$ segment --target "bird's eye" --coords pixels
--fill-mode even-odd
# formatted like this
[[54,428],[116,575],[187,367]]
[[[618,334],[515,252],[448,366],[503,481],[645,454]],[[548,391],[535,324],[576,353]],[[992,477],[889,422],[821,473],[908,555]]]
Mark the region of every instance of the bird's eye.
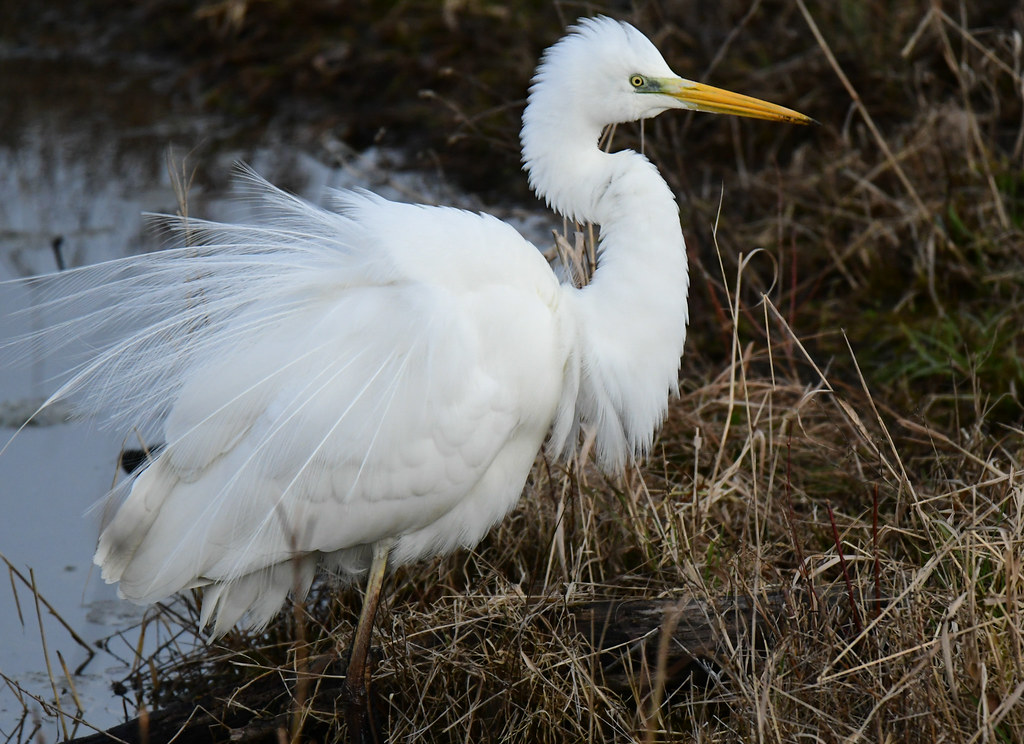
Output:
[[646,82],[645,78],[640,75],[633,75],[630,79],[630,84],[635,88],[639,88],[644,86]]

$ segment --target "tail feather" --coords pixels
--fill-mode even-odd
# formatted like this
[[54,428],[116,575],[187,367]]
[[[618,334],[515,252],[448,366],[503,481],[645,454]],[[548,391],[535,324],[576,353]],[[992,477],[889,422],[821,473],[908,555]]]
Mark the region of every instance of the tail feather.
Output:
[[166,466],[159,458],[131,484],[131,491],[102,532],[93,559],[94,564],[100,567],[102,578],[108,583],[120,582],[137,552],[149,533],[171,491],[174,480],[162,476]]
[[229,582],[213,583],[204,590],[200,620],[201,627],[207,627],[213,619],[212,633],[216,637],[223,635],[240,622],[258,632],[265,628],[278,612],[290,593],[301,599],[307,593],[315,575],[317,563],[314,556],[306,555],[285,563],[277,564],[266,569],[248,574]]

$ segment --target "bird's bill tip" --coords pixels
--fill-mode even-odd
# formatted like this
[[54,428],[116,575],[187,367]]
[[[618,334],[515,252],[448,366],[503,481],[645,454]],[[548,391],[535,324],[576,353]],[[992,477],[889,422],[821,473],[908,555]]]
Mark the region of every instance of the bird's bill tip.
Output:
[[817,122],[813,119],[801,113],[766,101],[696,82],[680,78],[662,81],[661,91],[683,103],[685,107],[693,110],[808,125]]

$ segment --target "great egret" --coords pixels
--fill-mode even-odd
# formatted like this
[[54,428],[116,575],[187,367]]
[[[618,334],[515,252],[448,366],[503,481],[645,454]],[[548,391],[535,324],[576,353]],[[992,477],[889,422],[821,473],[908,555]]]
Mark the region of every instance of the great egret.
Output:
[[201,619],[221,635],[238,621],[264,627],[293,590],[303,595],[320,566],[350,577],[369,576],[349,671],[350,688],[364,690],[366,651],[385,569],[476,544],[515,504],[541,445],[560,456],[572,451],[581,425],[595,432],[598,464],[612,471],[648,449],[674,392],[687,324],[687,265],[676,200],[652,163],[636,151],[605,153],[596,146],[604,126],[652,117],[670,109],[689,109],[800,123],[811,121],[795,111],[679,78],[645,35],[625,23],[601,17],[583,19],[546,52],[534,77],[520,137],[531,188],[558,213],[578,222],[599,223],[598,266],[588,287],[561,285],[537,248],[494,217],[447,208],[395,203],[366,192],[335,192],[328,210],[286,194],[247,171],[242,178],[262,214],[257,224],[223,224],[165,217],[186,243],[183,247],[36,278],[48,309],[64,318],[22,343],[55,345],[83,338],[91,353],[47,403],[77,396],[88,410],[104,411],[123,429],[159,427],[166,445],[151,463],[117,490],[122,501],[102,531],[94,560],[129,600],[149,604],[191,587],[204,587]]

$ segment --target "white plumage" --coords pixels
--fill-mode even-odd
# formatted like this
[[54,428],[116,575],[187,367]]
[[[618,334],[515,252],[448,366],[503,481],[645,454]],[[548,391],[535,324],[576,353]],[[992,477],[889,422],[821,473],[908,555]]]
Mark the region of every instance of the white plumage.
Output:
[[134,602],[154,602],[191,587],[205,586],[203,616],[219,634],[241,619],[260,627],[273,618],[291,589],[307,590],[319,564],[356,577],[367,570],[374,547],[389,547],[392,566],[474,544],[514,506],[545,437],[554,455],[572,453],[580,425],[594,430],[599,463],[612,470],[648,450],[676,383],[687,319],[687,267],[675,198],[652,164],[638,152],[603,153],[596,144],[604,126],[653,116],[669,108],[688,108],[805,122],[796,112],[683,80],[674,74],[651,43],[631,26],[601,17],[584,20],[546,54],[533,82],[522,133],[524,162],[532,188],[563,216],[601,224],[597,272],[583,290],[559,284],[538,250],[500,220],[454,209],[400,204],[363,192],[334,192],[326,209],[289,196],[247,171],[241,177],[261,216],[254,224],[218,224],[164,217],[186,246],[34,279],[56,321],[35,336],[7,344],[16,354],[35,344],[84,343],[89,353],[50,402],[69,397],[125,431],[157,432],[166,445],[152,464],[118,490],[122,500],[103,531],[95,557],[104,577]]
[[[514,504],[557,407],[569,341],[555,311],[560,289],[540,254],[506,225],[488,217],[454,210],[397,204],[366,194],[337,194],[344,216],[324,211],[261,184],[272,229],[189,225],[209,251],[232,256],[223,266],[236,281],[254,277],[255,283],[221,297],[217,285],[228,284],[206,257],[176,259],[193,265],[195,279],[184,286],[174,317],[187,326],[186,362],[173,364],[173,379],[159,381],[157,389],[176,388],[163,431],[168,447],[134,483],[131,494],[102,535],[96,561],[126,597],[147,603],[186,587],[211,582],[219,587],[204,600],[204,616],[219,608],[217,631],[227,629],[255,602],[250,620],[259,625],[272,617],[295,582],[293,559],[300,558],[306,586],[319,559],[343,571],[361,572],[369,562],[368,546],[385,537],[397,537],[391,558],[396,565],[475,543]],[[140,350],[141,355],[176,356],[177,333]]]

